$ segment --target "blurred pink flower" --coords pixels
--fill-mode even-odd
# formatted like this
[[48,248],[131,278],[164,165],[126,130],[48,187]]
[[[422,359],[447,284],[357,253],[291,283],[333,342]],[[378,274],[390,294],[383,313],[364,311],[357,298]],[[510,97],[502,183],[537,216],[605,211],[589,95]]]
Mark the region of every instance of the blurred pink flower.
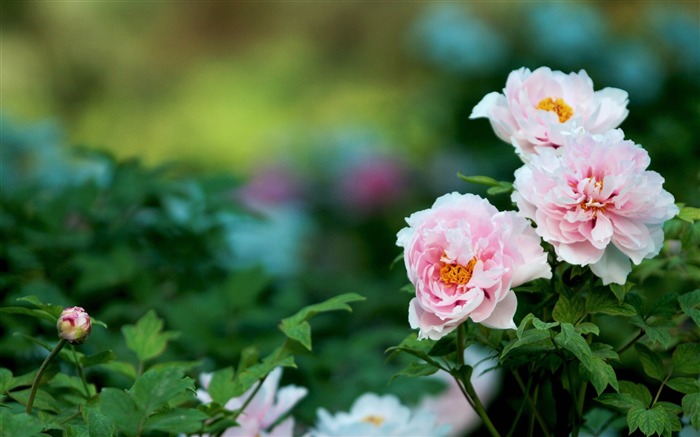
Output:
[[344,207],[350,206],[352,211],[359,213],[373,213],[401,198],[406,190],[408,177],[406,168],[396,160],[375,155],[361,160],[346,168],[339,182],[340,197],[343,201]]
[[238,190],[237,197],[244,205],[254,211],[265,211],[271,207],[275,207],[299,203],[302,199],[304,195],[304,188],[300,175],[294,171],[281,165],[274,165],[270,167],[259,169],[247,183]]
[[625,140],[623,130],[615,129],[599,136],[583,132],[566,139],[561,155],[551,150],[542,150],[539,156],[533,156],[530,162],[516,171],[512,198],[517,204],[522,215],[533,220],[537,226],[536,231],[546,241],[553,245],[559,258],[574,265],[589,265],[594,274],[602,278],[604,284],[615,283],[624,284],[631,269],[630,259],[636,264],[659,253],[663,243],[663,223],[679,212],[672,195],[661,187],[664,180],[658,173],[646,170],[650,162],[647,152],[631,141]]
[[551,271],[538,237],[528,221],[511,211],[500,212],[486,200],[473,194],[460,194],[455,192],[438,197],[431,209],[416,212],[406,219],[409,226],[398,232],[396,244],[404,248],[404,259],[409,279],[416,288],[416,296],[409,304],[409,322],[412,328],[419,328],[419,338],[440,339],[469,318],[490,327],[502,329],[515,328],[513,317],[518,302],[511,288],[533,279],[551,277]]
[[64,309],[58,319],[57,324],[58,336],[72,344],[79,344],[84,342],[90,334],[91,330],[91,319],[87,312],[82,308],[77,306]]
[[526,68],[515,70],[509,74],[503,94],[492,92],[488,94],[474,107],[470,118],[488,118],[497,136],[507,142],[512,143],[523,159],[543,148],[558,148],[564,144],[567,133],[581,127],[592,133],[603,133],[608,130],[618,127],[627,115],[628,95],[626,91],[615,88],[607,88],[594,92],[592,81],[585,71],[567,74],[541,67],[532,72]]
[[[239,426],[226,429],[222,437],[277,437],[292,436],[294,425],[294,417],[289,417],[277,425],[271,428],[279,419],[290,411],[297,402],[307,394],[307,388],[290,385],[278,389],[279,382],[282,374],[282,369],[278,367],[273,370],[264,381],[259,390],[245,409],[236,419]],[[230,411],[239,410],[258,385],[252,387],[242,395],[228,401],[224,408]],[[204,389],[197,389],[197,396],[201,402],[208,403],[213,401],[206,390],[211,380],[211,374],[203,374],[200,378]]]

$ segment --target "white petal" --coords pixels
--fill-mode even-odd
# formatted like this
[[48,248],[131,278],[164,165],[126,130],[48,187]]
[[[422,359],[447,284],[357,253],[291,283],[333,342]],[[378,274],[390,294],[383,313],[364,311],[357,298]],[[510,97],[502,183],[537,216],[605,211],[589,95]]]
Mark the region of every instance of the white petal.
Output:
[[514,322],[513,319],[517,306],[517,299],[513,291],[509,290],[504,299],[498,303],[489,317],[481,322],[485,326],[497,329],[516,329],[517,327]]
[[631,264],[629,258],[613,245],[609,245],[606,249],[601,259],[597,262],[589,266],[594,274],[600,277],[605,285],[612,283],[625,284],[628,275],[631,271]]

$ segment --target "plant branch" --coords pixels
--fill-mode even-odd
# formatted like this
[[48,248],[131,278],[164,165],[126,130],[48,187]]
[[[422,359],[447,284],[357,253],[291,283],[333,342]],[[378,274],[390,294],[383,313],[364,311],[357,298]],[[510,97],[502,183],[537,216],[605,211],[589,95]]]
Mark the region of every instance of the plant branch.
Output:
[[29,398],[27,404],[26,413],[30,414],[32,409],[38,387],[41,381],[42,376],[49,364],[52,360],[60,351],[64,347],[68,340],[61,338],[54,348],[46,358],[40,367],[34,380],[32,386]]
[[[520,387],[528,402],[534,418],[536,419],[545,436],[549,436],[550,434],[549,430],[547,425],[536,406],[536,403],[530,395],[527,387],[526,387],[517,370],[513,370],[512,373],[516,381]],[[528,385],[532,384],[531,383],[532,375],[529,380]],[[535,390],[537,390],[539,386],[536,386]]]
[[640,339],[645,335],[645,330],[641,329],[637,336],[636,336],[629,342],[624,346],[617,351],[618,356],[625,352],[628,349],[632,346]]

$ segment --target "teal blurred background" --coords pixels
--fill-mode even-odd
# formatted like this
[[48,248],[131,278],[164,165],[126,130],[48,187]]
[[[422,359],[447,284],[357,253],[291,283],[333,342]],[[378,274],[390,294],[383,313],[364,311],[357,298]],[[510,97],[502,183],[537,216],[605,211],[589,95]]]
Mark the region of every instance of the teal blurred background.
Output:
[[[16,305],[17,296],[35,295],[57,305],[81,305],[113,329],[94,331],[85,353],[109,348],[128,358],[118,330],[154,307],[168,328],[182,333],[164,359],[202,360],[201,371],[228,366],[250,343],[269,351],[277,344],[276,322],[304,306],[349,291],[368,297],[351,315],[321,317],[314,325],[314,356],[299,358],[299,370],[284,377],[310,389],[310,396],[298,407],[302,423],[312,424],[317,406],[345,410],[363,391],[394,392],[410,403],[437,387],[402,378],[386,383],[404,362],[385,363],[384,351],[408,335],[407,306],[411,296],[398,290],[407,282],[403,267],[390,265],[400,253],[394,239],[409,213],[429,207],[437,196],[455,190],[485,194],[484,188],[459,181],[457,172],[511,181],[519,162],[511,146],[498,140],[485,120],[468,120],[472,107],[488,92],[501,91],[511,69],[544,66],[567,72],[586,69],[597,90],[611,85],[628,90],[630,116],[621,126],[628,137],[650,151],[652,169],[660,172],[677,201],[700,207],[700,2],[70,2],[1,2],[2,43],[0,152],[2,259],[1,304]],[[0,361],[9,368],[27,372],[41,362],[43,351],[12,332],[55,338],[54,328],[7,316],[0,328]],[[673,278],[646,277],[642,267],[634,279],[655,292],[698,288],[698,258],[680,259],[674,251],[664,251],[654,266],[672,272]],[[676,223],[669,235],[697,248],[690,226]],[[513,209],[507,195],[490,199],[500,209]],[[610,343],[623,343],[630,328],[621,326]],[[515,408],[517,395],[500,399],[500,407]]]

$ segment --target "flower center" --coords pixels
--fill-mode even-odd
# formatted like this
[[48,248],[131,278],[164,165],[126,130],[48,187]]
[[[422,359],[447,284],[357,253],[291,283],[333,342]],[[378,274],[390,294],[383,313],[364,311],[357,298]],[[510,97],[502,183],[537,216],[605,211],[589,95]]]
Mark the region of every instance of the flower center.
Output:
[[592,185],[591,190],[585,190],[589,193],[586,197],[579,205],[584,211],[592,211],[594,218],[599,210],[605,210],[606,203],[600,201],[595,198],[599,195],[603,188],[603,181],[592,178],[589,184]]
[[456,284],[463,285],[468,283],[472,276],[474,266],[476,263],[476,257],[473,258],[464,266],[457,264],[448,264],[443,262],[440,272],[440,276],[443,282],[450,284]]
[[562,98],[558,98],[554,99],[551,97],[547,97],[539,102],[536,109],[541,109],[547,111],[555,112],[558,116],[560,123],[564,123],[574,115],[574,111]]
[[371,415],[369,415],[364,417],[361,421],[367,423],[369,423],[376,427],[378,427],[383,423],[385,419],[383,417],[379,416]]

